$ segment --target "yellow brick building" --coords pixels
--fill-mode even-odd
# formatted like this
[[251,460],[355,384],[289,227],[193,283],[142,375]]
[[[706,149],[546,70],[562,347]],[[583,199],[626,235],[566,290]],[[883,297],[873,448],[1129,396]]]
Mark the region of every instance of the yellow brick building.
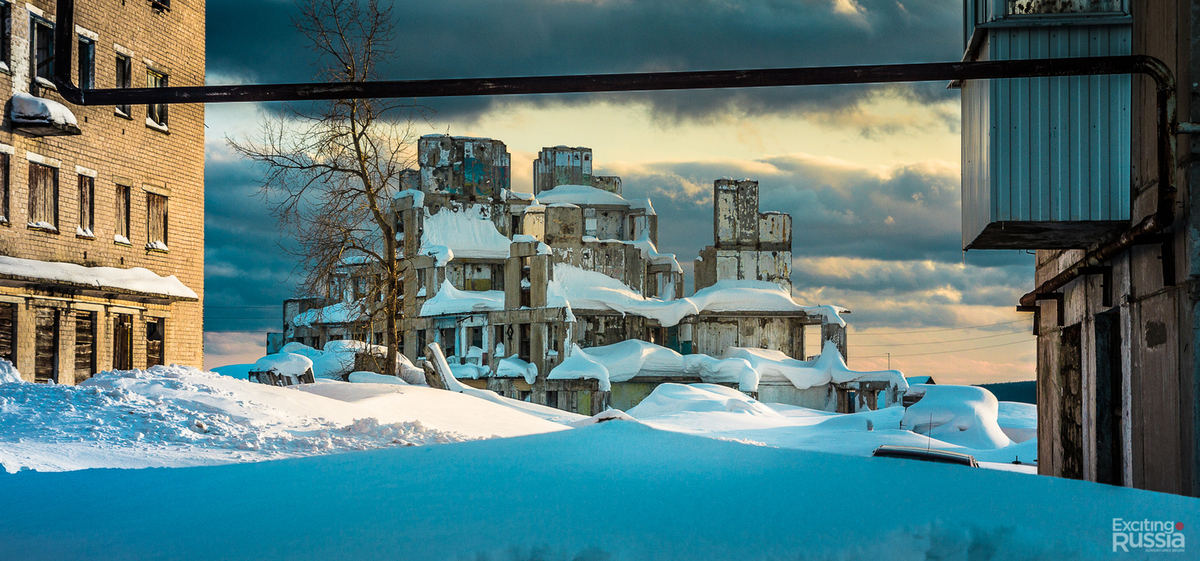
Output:
[[80,107],[65,104],[49,81],[56,60],[70,61],[75,83],[85,88],[197,86],[205,84],[205,2],[201,0],[92,0],[77,3],[72,57],[55,57],[53,42],[55,19],[53,0],[0,2],[4,26],[0,44],[0,95],[7,101],[0,129],[0,329],[0,356],[13,362],[27,380],[74,384],[98,371],[114,368],[143,368],[156,363],[202,365],[204,210],[204,114],[203,105]]

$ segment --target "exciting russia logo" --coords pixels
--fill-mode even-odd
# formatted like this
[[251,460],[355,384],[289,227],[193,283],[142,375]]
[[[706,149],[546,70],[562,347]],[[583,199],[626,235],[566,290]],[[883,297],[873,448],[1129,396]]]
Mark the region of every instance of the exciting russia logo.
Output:
[[1185,549],[1184,523],[1180,522],[1157,520],[1126,520],[1115,517],[1112,521],[1112,540],[1113,552],[1183,553]]

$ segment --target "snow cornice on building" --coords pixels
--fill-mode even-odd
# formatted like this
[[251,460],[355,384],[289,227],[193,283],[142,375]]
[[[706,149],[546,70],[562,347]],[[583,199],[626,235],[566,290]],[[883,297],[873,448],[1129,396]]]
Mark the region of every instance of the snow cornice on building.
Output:
[[173,276],[161,276],[147,269],[138,267],[125,269],[109,267],[89,267],[72,263],[39,261],[12,257],[0,256],[0,286],[43,286],[47,289],[94,296],[139,301],[199,301],[197,294]]

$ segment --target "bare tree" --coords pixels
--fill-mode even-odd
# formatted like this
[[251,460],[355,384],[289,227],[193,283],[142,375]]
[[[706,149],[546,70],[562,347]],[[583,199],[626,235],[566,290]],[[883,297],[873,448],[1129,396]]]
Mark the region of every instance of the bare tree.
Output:
[[[347,260],[356,260],[373,272],[358,309],[358,320],[373,326],[382,314],[387,329],[387,365],[395,365],[397,349],[396,324],[400,309],[401,272],[398,265],[396,233],[389,217],[391,199],[399,189],[401,172],[414,165],[414,121],[423,116],[420,106],[393,100],[343,99],[299,105],[285,105],[283,110],[263,119],[260,138],[237,141],[226,139],[236,152],[262,166],[265,170],[261,193],[288,236],[295,242],[285,249],[299,258],[303,290],[312,295],[328,295],[329,287],[345,271]],[[358,82],[378,79],[378,69],[390,51],[394,33],[390,5],[383,8],[377,0],[300,0],[293,24],[308,38],[316,55],[318,82]]]

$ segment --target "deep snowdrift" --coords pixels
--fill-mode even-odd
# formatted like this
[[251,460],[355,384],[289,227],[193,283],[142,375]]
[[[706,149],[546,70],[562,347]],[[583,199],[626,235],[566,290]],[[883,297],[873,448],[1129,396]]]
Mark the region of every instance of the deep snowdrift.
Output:
[[[401,448],[250,464],[159,470],[108,470],[0,475],[0,559],[250,559],[514,559],[641,560],[708,559],[1096,559],[1111,556],[1112,518],[1174,520],[1191,530],[1200,522],[1200,500],[1073,481],[886,458],[863,458],[745,445],[660,431],[629,421],[610,421],[570,431],[434,447]],[[49,523],[66,515],[77,522],[66,531]]]

